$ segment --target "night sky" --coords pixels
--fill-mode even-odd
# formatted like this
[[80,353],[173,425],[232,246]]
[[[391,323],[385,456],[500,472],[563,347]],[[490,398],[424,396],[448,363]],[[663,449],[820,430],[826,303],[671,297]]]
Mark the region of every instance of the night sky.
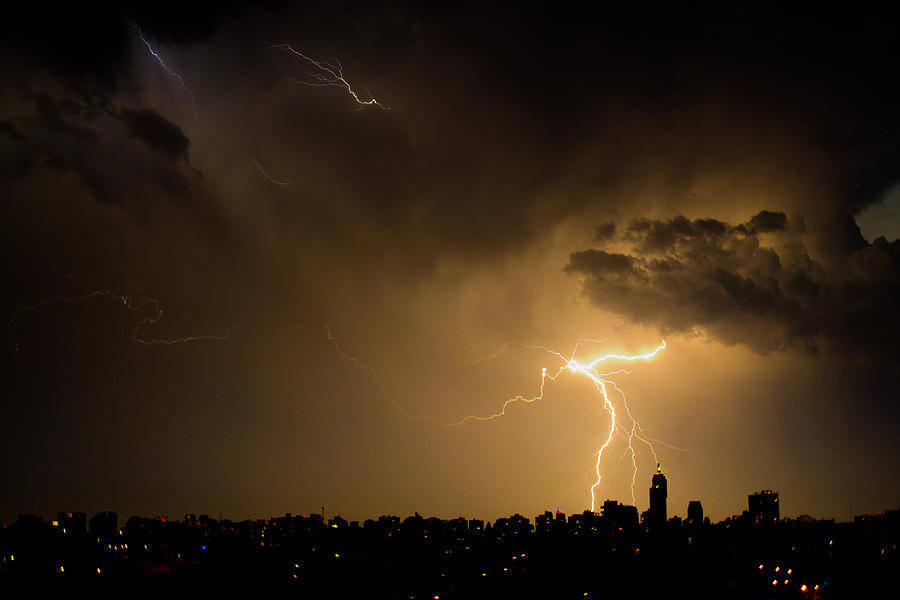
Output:
[[[542,371],[566,364],[533,344],[570,354],[580,338],[579,360],[611,352],[637,354],[668,344],[653,360],[610,364],[631,372],[612,375],[669,478],[669,512],[684,515],[688,501],[699,499],[714,522],[746,508],[747,493],[772,488],[781,494],[783,516],[848,517],[900,506],[900,369],[900,72],[896,16],[857,2],[839,9],[778,3],[651,4],[584,9],[556,1],[527,13],[516,3],[362,3],[153,3],[53,10],[35,3],[6,14],[0,27],[0,214],[4,314],[9,322],[2,360],[0,519],[73,510],[179,517],[190,511],[237,519],[320,511],[360,519],[386,514],[485,517],[588,509],[597,451],[611,423],[590,380],[568,372],[546,383],[540,402],[511,404],[502,419],[451,426],[435,423],[497,412],[510,397],[538,395]],[[631,504],[631,453],[620,434],[602,456],[599,496]],[[636,505],[644,511],[655,460],[647,445],[636,442]],[[317,86],[324,72],[274,43],[338,67],[366,107],[341,86]]]

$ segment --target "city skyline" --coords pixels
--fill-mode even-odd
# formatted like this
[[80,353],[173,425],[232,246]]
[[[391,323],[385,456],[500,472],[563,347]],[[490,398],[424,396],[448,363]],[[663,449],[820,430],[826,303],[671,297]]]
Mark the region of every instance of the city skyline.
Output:
[[[712,521],[704,513],[701,500],[690,500],[683,513],[675,509],[668,511],[663,500],[662,510],[653,510],[653,496],[658,487],[657,478],[661,473],[657,472],[649,491],[650,507],[639,514],[637,507],[608,498],[598,505],[596,510],[587,509],[579,512],[567,513],[558,508],[545,510],[534,517],[533,530],[550,532],[554,521],[562,521],[570,526],[578,521],[579,516],[590,515],[617,520],[633,521],[636,527],[638,523],[652,536],[673,525],[682,526],[718,525],[734,520],[744,520],[751,525],[764,527],[780,522],[817,520],[808,514],[780,515],[779,494],[772,490],[761,490],[748,494],[746,508],[719,521]],[[183,519],[169,515],[130,515],[127,519],[159,520],[166,522],[196,523],[198,519],[234,522],[256,522],[277,520],[283,517],[317,518],[328,524],[337,523],[344,527],[386,518],[423,518],[450,521],[461,519],[487,526],[498,522],[503,523],[514,518],[524,518],[524,523],[531,524],[531,519],[517,512],[485,520],[482,515],[457,515],[453,517],[430,515],[420,515],[419,511],[403,516],[390,513],[347,518],[341,512],[329,513],[323,505],[319,509],[297,513],[289,511],[275,515],[235,518],[221,513],[217,515],[194,511],[184,514]],[[114,532],[119,529],[113,522],[118,523],[119,513],[114,510],[99,511],[95,514],[79,511],[65,510],[52,515],[21,513],[13,521],[3,523],[6,528],[17,523],[29,522],[35,517],[62,531],[68,521],[73,530],[92,530],[97,527]],[[824,522],[848,523],[861,519],[898,513],[897,508],[870,514],[866,513],[853,515],[848,519],[820,519]]]
[[899,362],[900,316],[900,89],[890,8],[787,7],[771,2],[679,6],[555,5],[537,10],[503,2],[482,4],[228,2],[214,7],[138,1],[123,6],[15,7],[0,26],[0,61],[7,76],[0,98],[0,233],[6,330],[0,414],[0,520],[70,510],[179,515],[199,511],[244,517],[326,508],[358,518],[381,514],[481,515],[539,514],[549,506],[573,515],[611,500],[650,509],[646,488],[658,463],[665,472],[663,512],[682,514],[693,499],[714,522],[740,511],[750,493],[777,490],[780,514],[841,520],[900,507]]
[[[766,490],[748,497],[748,512],[716,524],[704,517],[699,503],[691,502],[692,518],[659,522],[649,510],[639,522],[635,507],[605,501],[600,511],[568,515],[546,511],[532,519],[516,513],[489,523],[479,519],[384,515],[361,522],[309,513],[238,522],[190,513],[182,519],[131,517],[122,522],[116,513],[104,512],[88,520],[84,513],[62,513],[47,523],[32,515],[20,515],[15,523],[0,527],[0,580],[7,582],[65,581],[75,585],[132,587],[202,586],[205,590],[245,583],[261,588],[375,597],[406,598],[491,597],[512,592],[522,596],[604,597],[628,592],[632,597],[657,597],[661,592],[688,591],[699,597],[784,597],[812,599],[852,597],[887,591],[896,569],[899,511],[856,517],[851,524],[805,518],[769,520],[766,505],[775,492]],[[655,577],[639,579],[651,571]]]
[[[634,509],[634,519],[649,528],[662,526],[672,519],[687,523],[692,520],[702,523],[704,518],[710,521],[702,506],[702,499],[689,499],[682,512],[676,507],[668,508],[665,473],[659,464],[652,476],[646,503],[627,504],[620,499],[608,498],[598,501],[596,507],[568,513],[557,506],[553,510],[547,509],[535,517],[535,525],[539,517],[551,514],[564,516],[583,514],[605,515],[610,508],[617,512],[623,509]],[[780,511],[780,500],[778,491],[764,489],[748,493],[746,508],[736,511],[712,523],[717,523],[743,517],[756,525],[769,521],[805,519],[811,516],[803,511],[782,515]],[[318,516],[326,520],[330,518],[356,523],[395,514],[346,515],[339,510],[329,513],[325,505],[298,513],[292,510],[266,516],[254,515],[235,516],[194,510],[184,513],[186,519],[200,515],[209,519],[211,514],[218,519],[238,522],[276,519],[277,515]],[[51,516],[82,515],[85,519],[93,513],[97,519],[120,514],[110,506],[95,513],[69,509],[46,514],[23,512],[3,522],[7,525],[26,517],[36,516],[49,522],[56,522]],[[520,511],[504,515],[496,515],[486,519],[484,515],[470,515],[466,518],[490,522],[520,515]],[[864,516],[870,516],[869,512],[854,514],[850,506],[847,518],[834,517],[822,519],[838,522],[849,522]],[[151,512],[143,515],[131,515],[136,518],[151,518],[178,521],[178,516]],[[464,516],[460,514],[454,516],[444,514],[427,517],[448,520]],[[897,512],[897,507],[871,513],[873,517],[888,512]],[[647,510],[640,511],[640,506],[647,506]],[[420,511],[412,511],[414,515],[419,516]]]

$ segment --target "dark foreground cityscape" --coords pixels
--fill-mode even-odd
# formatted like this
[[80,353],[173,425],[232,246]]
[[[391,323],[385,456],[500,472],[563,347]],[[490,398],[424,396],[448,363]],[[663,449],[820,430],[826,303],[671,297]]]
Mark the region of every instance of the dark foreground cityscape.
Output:
[[122,523],[115,512],[102,512],[89,519],[83,512],[64,512],[51,521],[26,513],[0,529],[0,589],[17,584],[45,583],[95,587],[110,591],[220,589],[252,584],[256,589],[284,591],[292,597],[331,598],[337,597],[414,599],[535,597],[554,598],[683,597],[820,599],[897,596],[899,511],[857,516],[848,524],[808,517],[780,518],[778,492],[765,490],[749,495],[747,511],[714,524],[704,517],[700,501],[689,502],[686,518],[667,516],[665,476],[660,468],[651,480],[650,508],[639,516],[636,508],[607,499],[600,511],[569,515],[547,511],[531,520],[518,514],[491,522],[474,519],[383,516],[360,523],[317,513],[238,522],[188,514],[183,521],[132,516]]

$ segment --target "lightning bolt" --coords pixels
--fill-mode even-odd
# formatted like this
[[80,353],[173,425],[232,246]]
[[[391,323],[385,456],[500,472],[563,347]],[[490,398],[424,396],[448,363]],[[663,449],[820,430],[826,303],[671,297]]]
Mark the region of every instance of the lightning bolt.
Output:
[[635,438],[646,445],[652,455],[655,462],[660,463],[659,458],[653,445],[643,433],[638,422],[632,415],[624,393],[614,382],[610,382],[613,388],[617,391],[620,396],[627,415],[631,422],[631,428],[626,436],[627,450],[630,454],[633,469],[630,489],[633,505],[636,505],[636,497],[635,490],[637,470],[637,453],[632,442]]
[[270,44],[271,49],[284,50],[291,53],[319,71],[306,74],[312,81],[304,81],[291,76],[286,76],[286,78],[298,84],[316,87],[343,87],[360,109],[369,106],[375,106],[383,110],[391,110],[380,102],[366,90],[367,100],[363,100],[357,92],[345,78],[343,72],[343,68],[339,61],[333,59],[336,64],[321,60],[316,60],[295,49],[288,43]]
[[165,71],[178,80],[182,88],[192,98],[192,106],[196,111],[196,98],[194,93],[186,84],[182,76],[167,65],[165,61],[158,52],[154,50],[150,42],[145,37],[141,29],[137,25],[133,25],[138,34],[139,40],[145,44],[150,54],[155,58]]
[[599,396],[601,408],[610,416],[609,426],[602,443],[596,451],[593,470],[596,478],[590,490],[592,512],[596,509],[597,503],[596,491],[602,481],[601,462],[604,455],[613,442],[617,431],[626,429],[620,422],[611,390],[621,397],[621,402],[631,426],[625,435],[626,451],[630,453],[633,469],[631,484],[632,501],[636,506],[635,485],[637,470],[637,452],[634,445],[635,440],[644,444],[649,448],[655,460],[659,462],[657,454],[650,439],[645,435],[631,413],[623,392],[610,377],[631,372],[624,369],[603,372],[600,367],[604,364],[614,362],[650,361],[666,348],[666,342],[662,341],[655,349],[645,353],[632,355],[610,353],[596,357],[586,362],[580,362],[575,358],[584,342],[599,343],[595,340],[579,340],[569,356],[545,346],[515,342],[507,344],[497,352],[481,358],[475,364],[484,363],[484,369],[476,378],[483,376],[489,364],[512,346],[540,350],[560,361],[555,367],[541,369],[538,390],[534,396],[517,395],[506,400],[497,411],[486,415],[471,414],[455,421],[444,421],[425,415],[415,415],[406,410],[394,399],[386,385],[381,381],[375,368],[344,352],[329,328],[326,326],[328,337],[340,356],[370,373],[387,400],[403,414],[410,418],[427,420],[440,425],[457,426],[474,421],[483,422],[501,418],[506,415],[511,406],[518,403],[528,404],[543,400],[547,381],[555,381],[565,374],[585,376],[590,380]]
[[81,295],[68,297],[62,296],[56,296],[45,299],[35,304],[20,307],[8,322],[8,329],[10,337],[9,351],[13,352],[18,350],[18,346],[15,340],[15,330],[17,322],[25,313],[38,311],[50,304],[61,303],[71,304],[96,298],[110,298],[122,304],[129,310],[136,313],[147,307],[152,307],[152,315],[135,322],[131,332],[131,340],[145,346],[162,345],[172,345],[207,340],[225,341],[237,330],[243,326],[255,316],[253,315],[247,317],[221,334],[194,335],[174,338],[152,338],[144,337],[140,333],[143,328],[158,323],[163,317],[164,312],[159,301],[154,298],[148,297],[138,301],[126,295],[118,294],[108,289],[102,289]]
[[[580,374],[589,378],[601,396],[603,408],[610,414],[610,426],[605,440],[596,453],[595,469],[596,481],[590,488],[591,496],[591,511],[595,510],[596,504],[596,490],[602,481],[601,462],[604,453],[613,441],[618,425],[617,415],[615,406],[611,400],[607,385],[611,387],[621,395],[626,413],[632,423],[632,427],[626,439],[627,447],[632,456],[633,473],[631,485],[632,500],[636,503],[634,489],[637,470],[636,453],[632,442],[635,437],[647,444],[656,458],[656,453],[649,441],[639,433],[639,426],[631,414],[622,391],[609,377],[623,371],[616,371],[603,373],[596,367],[609,361],[622,361],[631,362],[639,360],[649,360],[653,358],[667,346],[663,340],[654,350],[643,354],[634,355],[608,354],[595,358],[586,363],[581,363],[574,358],[578,350],[578,342],[564,369],[574,374]],[[561,373],[562,369],[557,372],[557,376]]]
[[[193,110],[196,116],[196,97],[194,93],[186,84],[182,75],[170,68],[160,54],[156,51],[138,26],[134,25],[136,31],[140,40],[147,48],[149,52],[156,60],[165,71],[178,80],[183,90],[191,96]],[[293,181],[284,181],[276,179],[269,174],[256,159],[243,153],[238,152],[241,156],[255,166],[262,176],[269,181],[280,186],[288,186],[293,184]]]

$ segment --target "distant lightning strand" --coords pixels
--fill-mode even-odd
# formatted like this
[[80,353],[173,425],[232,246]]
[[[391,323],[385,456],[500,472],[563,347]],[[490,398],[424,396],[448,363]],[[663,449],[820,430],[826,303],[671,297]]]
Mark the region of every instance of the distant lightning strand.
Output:
[[[189,94],[192,100],[192,106],[196,112],[196,97],[194,93],[186,84],[182,76],[167,65],[162,57],[152,46],[139,27],[136,25],[134,26],[139,38],[147,48],[149,52],[158,62],[164,70],[177,79],[185,92]],[[245,154],[241,153],[244,158],[254,165],[264,178],[275,184],[282,186],[288,186],[293,184],[293,181],[284,181],[276,179],[270,175],[257,160]]]
[[[693,452],[693,450],[688,448],[682,448],[678,446],[673,445],[662,440],[647,437],[647,443],[651,442],[659,444],[669,449],[678,451],[683,452]],[[637,428],[640,430],[640,427]]]
[[256,167],[263,176],[271,182],[281,186],[287,186],[292,185],[295,181],[284,181],[278,180],[269,175],[257,160],[249,156],[244,155],[246,159],[256,166]]
[[157,60],[164,70],[168,72],[172,76],[178,79],[183,90],[191,96],[192,104],[196,109],[196,99],[193,91],[188,88],[182,76],[169,67],[159,53],[155,51],[149,41],[145,38],[141,29],[135,24],[135,28],[138,33],[139,38],[146,46],[151,55]]
[[604,440],[595,454],[594,471],[596,479],[590,489],[591,499],[591,511],[595,510],[597,504],[596,491],[602,480],[601,463],[604,453],[613,441],[616,431],[624,428],[619,424],[616,408],[610,397],[607,386],[611,386],[622,398],[622,403],[632,426],[625,436],[628,451],[631,455],[633,470],[631,485],[632,501],[636,503],[634,488],[637,469],[636,451],[632,442],[635,438],[649,447],[654,459],[658,462],[657,454],[650,440],[643,433],[639,425],[632,415],[621,389],[608,376],[631,372],[622,369],[601,373],[597,368],[601,363],[612,361],[627,361],[650,360],[667,347],[664,341],[652,351],[637,355],[607,354],[582,363],[574,359],[582,342],[596,340],[578,340],[569,359],[561,353],[539,345],[522,344],[515,342],[507,344],[499,351],[481,358],[475,364],[483,362],[488,364],[513,345],[531,349],[540,349],[555,356],[562,361],[561,365],[552,371],[542,367],[538,394],[530,398],[520,395],[507,399],[496,412],[488,415],[468,415],[456,421],[447,422],[420,415],[412,415],[395,401],[373,367],[345,353],[338,344],[330,329],[328,329],[328,338],[334,345],[337,352],[344,358],[369,372],[381,389],[385,397],[401,412],[407,416],[449,426],[458,426],[470,421],[490,421],[504,416],[511,405],[518,403],[533,403],[543,399],[546,380],[554,381],[566,372],[583,375],[589,378],[602,399],[601,405],[610,417],[610,424]]
[[381,380],[375,368],[344,352],[338,343],[336,338],[332,333],[330,327],[326,324],[327,337],[332,343],[336,351],[340,356],[361,368],[369,372],[372,378],[380,388],[384,397],[400,412],[409,418],[419,420],[426,420],[438,424],[447,425],[450,423],[445,423],[426,415],[418,415],[411,413],[395,401],[388,388]]
[[468,366],[483,365],[480,373],[463,381],[450,389],[450,391],[457,391],[478,380],[485,376],[492,362],[498,358],[513,346],[517,346],[526,349],[539,349],[562,358],[562,355],[543,346],[514,341],[506,343],[500,350],[495,352],[481,357],[466,364]]
[[363,100],[344,76],[342,65],[335,59],[335,64],[322,60],[316,60],[296,50],[288,42],[280,44],[271,44],[269,48],[287,51],[316,68],[319,72],[305,73],[313,81],[304,81],[291,76],[286,76],[286,78],[298,84],[316,87],[343,87],[361,109],[367,106],[376,106],[383,110],[391,110],[382,104],[367,91],[368,100]]
[[36,304],[21,307],[8,322],[8,330],[10,334],[10,351],[18,350],[15,341],[15,327],[20,317],[27,312],[37,311],[50,304],[57,303],[73,303],[99,297],[108,297],[120,302],[130,311],[137,312],[147,306],[151,306],[154,314],[136,322],[132,329],[131,336],[132,340],[145,346],[160,345],[172,345],[205,340],[215,340],[222,341],[226,340],[238,329],[247,323],[254,316],[249,316],[227,330],[224,334],[218,335],[213,334],[189,336],[174,338],[148,338],[140,336],[140,330],[146,326],[155,324],[163,318],[163,309],[157,299],[148,297],[138,302],[126,295],[118,294],[108,289],[104,289],[73,297],[55,296],[41,301]]

